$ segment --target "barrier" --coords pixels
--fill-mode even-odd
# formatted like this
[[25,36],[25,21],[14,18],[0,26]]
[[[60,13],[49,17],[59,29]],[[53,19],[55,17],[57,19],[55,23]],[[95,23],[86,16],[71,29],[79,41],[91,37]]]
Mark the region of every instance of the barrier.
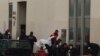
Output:
[[3,39],[1,40],[0,41],[0,54],[4,56],[31,56],[31,52],[32,54],[31,49],[29,42],[26,40],[11,40],[7,39]]

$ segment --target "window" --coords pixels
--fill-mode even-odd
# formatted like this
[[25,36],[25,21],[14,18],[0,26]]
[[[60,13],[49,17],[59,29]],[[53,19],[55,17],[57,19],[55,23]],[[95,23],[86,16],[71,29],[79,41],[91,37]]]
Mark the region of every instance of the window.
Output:
[[9,2],[9,18],[12,18],[12,7],[13,7],[11,2],[10,4]]
[[[81,0],[73,0],[69,0],[69,41],[73,40],[74,42],[74,37],[75,37],[74,35],[73,37],[74,33],[76,33],[76,38],[76,42],[80,41],[81,35]],[[85,21],[85,25],[84,23],[85,27],[85,40],[88,41],[89,41],[90,36],[89,38],[90,30],[90,0],[85,0],[85,1],[84,5],[85,3],[84,7],[85,13],[84,12],[85,15],[84,17]],[[74,5],[75,2],[76,1],[76,5],[74,8],[75,3]],[[76,25],[74,22],[76,19]],[[73,9],[77,8],[76,9],[76,10]],[[74,15],[75,13],[76,15],[77,16]],[[77,27],[76,28],[76,29],[73,28]],[[73,31],[76,30],[76,32]],[[75,19],[75,17],[76,17],[76,18]]]
[[12,15],[13,7],[12,3],[9,3],[9,29],[11,33],[12,31],[11,32],[12,29]]

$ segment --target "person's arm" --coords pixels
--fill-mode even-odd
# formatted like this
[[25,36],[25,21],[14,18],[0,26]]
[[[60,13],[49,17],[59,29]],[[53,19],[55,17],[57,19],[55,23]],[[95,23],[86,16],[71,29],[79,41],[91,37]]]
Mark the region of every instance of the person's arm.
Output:
[[37,40],[35,36],[34,37],[34,42],[37,42]]

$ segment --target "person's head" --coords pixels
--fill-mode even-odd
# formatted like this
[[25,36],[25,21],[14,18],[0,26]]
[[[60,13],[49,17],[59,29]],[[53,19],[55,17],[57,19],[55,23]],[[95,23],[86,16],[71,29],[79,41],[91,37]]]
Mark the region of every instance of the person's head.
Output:
[[62,40],[60,39],[56,40],[60,43]]
[[5,32],[5,34],[8,34],[10,32],[8,28]]
[[30,32],[31,37],[33,34],[33,32]]
[[55,32],[56,33],[60,32],[56,29]]
[[54,36],[54,37],[58,37],[58,32],[60,31],[56,30],[55,29]]
[[64,47],[68,47],[67,43],[63,43],[62,47],[63,46]]
[[58,36],[58,34],[56,33],[54,33],[54,38],[57,38]]
[[63,40],[59,39],[56,41],[56,44],[60,44],[61,46],[61,41]]
[[5,30],[8,32],[10,32],[10,29]]
[[73,45],[71,44],[69,44],[69,48],[72,49],[73,47]]
[[50,36],[58,37],[58,32],[60,31],[56,30],[49,36],[52,37]]
[[11,35],[10,31],[9,33],[8,31],[8,35]]

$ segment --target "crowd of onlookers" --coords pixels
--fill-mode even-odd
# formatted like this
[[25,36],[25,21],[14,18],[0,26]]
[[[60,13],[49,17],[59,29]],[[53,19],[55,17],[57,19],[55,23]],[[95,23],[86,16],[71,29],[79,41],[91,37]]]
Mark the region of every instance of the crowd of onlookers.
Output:
[[0,32],[0,39],[12,39],[11,34],[9,30],[6,30],[4,34]]
[[[70,56],[68,55],[73,56],[80,56],[80,45],[76,45],[75,48],[72,44],[62,43],[62,41],[59,37],[59,39],[57,38],[58,36],[58,32],[60,31],[56,30],[50,35],[51,36],[47,39],[49,39],[47,44],[45,44],[46,50],[47,48],[48,56]],[[85,55],[91,54],[93,56],[97,56],[99,52],[99,48],[100,49],[98,44],[92,43],[87,43],[87,45],[85,45],[83,49],[84,49],[83,54],[87,54]],[[22,31],[19,37],[19,40],[28,40],[29,43],[31,47],[31,53],[34,49],[34,43],[37,42],[37,38],[34,36],[33,32],[29,32],[31,33],[27,36],[24,31]],[[1,34],[0,32],[0,39],[12,39],[11,34],[8,29],[4,34]],[[42,45],[41,48],[43,47]]]
[[[48,56],[80,56],[81,55],[80,52],[80,48],[81,50],[80,45],[76,45],[75,48],[72,44],[62,43],[62,40],[61,39],[57,39],[58,35],[58,30],[54,30],[56,31],[54,33],[50,35],[51,41],[51,43],[47,44],[49,43],[45,44],[45,45],[48,52]],[[83,52],[84,55],[88,55],[97,56],[99,52],[100,47],[99,46],[99,45],[95,43],[91,43],[87,42],[86,46],[85,44],[83,48],[84,49]],[[50,45],[49,46],[49,44],[50,44]]]
[[[19,40],[26,40],[29,44],[31,49],[31,53],[33,50],[34,42],[37,42],[37,38],[33,35],[33,31],[32,33],[31,31],[29,35],[26,35],[24,30],[22,30],[20,36],[19,35]],[[5,39],[12,40],[11,32],[8,30],[10,29],[6,30],[4,34],[0,33],[0,40]]]

